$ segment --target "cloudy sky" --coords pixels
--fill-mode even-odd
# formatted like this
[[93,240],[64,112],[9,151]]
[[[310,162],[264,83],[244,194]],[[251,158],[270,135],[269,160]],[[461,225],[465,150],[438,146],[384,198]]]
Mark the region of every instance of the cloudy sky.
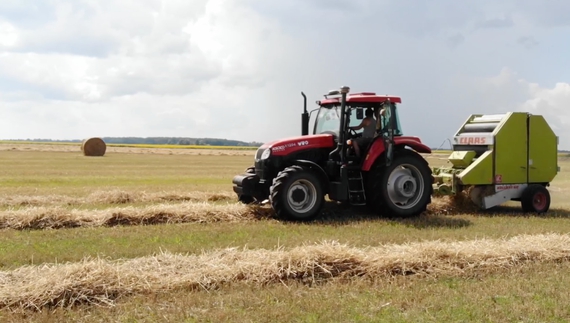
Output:
[[212,137],[252,141],[266,141],[300,134],[301,90],[307,94],[310,107],[328,90],[347,84],[354,91],[372,91],[402,96],[400,112],[405,134],[421,136],[430,146],[438,146],[453,134],[470,113],[497,113],[509,111],[526,111],[545,115],[561,139],[560,149],[570,149],[570,63],[570,0],[502,0],[431,0],[191,0],[1,0],[0,5],[0,139],[20,138],[80,139],[92,136],[167,136]]

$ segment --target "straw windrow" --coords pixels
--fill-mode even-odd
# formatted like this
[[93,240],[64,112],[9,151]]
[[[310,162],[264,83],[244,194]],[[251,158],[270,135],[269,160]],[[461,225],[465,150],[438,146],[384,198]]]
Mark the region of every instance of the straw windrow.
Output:
[[184,255],[167,253],[128,260],[111,261],[102,259],[88,259],[75,263],[20,267],[12,271],[0,272],[0,307],[27,309],[38,309],[48,306],[71,306],[81,304],[111,304],[118,298],[135,294],[180,290],[197,290],[217,288],[232,282],[243,282],[257,285],[284,283],[289,280],[309,283],[336,278],[367,277],[384,279],[404,275],[429,276],[456,276],[504,270],[528,262],[541,262],[570,260],[570,236],[554,234],[516,236],[508,239],[449,242],[434,241],[364,248],[360,249],[332,242],[326,242],[284,250],[241,250],[236,248],[213,251],[199,255]]
[[39,206],[72,205],[97,204],[124,204],[135,203],[158,202],[180,202],[184,201],[201,202],[208,201],[212,202],[217,201],[233,201],[237,198],[234,193],[225,191],[215,192],[200,192],[202,191],[179,193],[181,192],[154,192],[150,193],[142,191],[128,191],[116,189],[110,190],[101,190],[95,191],[85,197],[75,197],[64,195],[10,195],[0,196],[0,207]]
[[[153,205],[141,206],[112,207],[104,209],[93,210],[76,208],[70,209],[60,205],[50,206],[27,207],[0,211],[0,229],[15,229],[19,230],[30,229],[53,229],[83,227],[94,227],[124,225],[147,225],[171,223],[187,223],[192,222],[205,223],[254,221],[274,218],[274,213],[270,205],[246,205],[239,203],[213,203],[204,201],[198,202],[163,203]],[[453,215],[477,212],[477,208],[468,201],[458,201],[448,198],[435,199],[427,211],[427,215]],[[365,209],[358,209],[354,210],[336,210],[340,212],[335,216],[347,219],[362,219],[371,214]],[[111,198],[110,204],[122,203],[117,200],[122,199],[127,200],[131,197],[117,194],[110,197],[106,195],[95,195],[91,197],[100,201],[105,198]],[[169,200],[184,199],[190,195],[184,196],[155,195],[154,197],[144,197],[139,199],[152,199],[158,197]],[[218,199],[223,200],[226,195],[202,193],[202,197],[210,201]],[[194,195],[195,199],[200,200],[200,196]],[[327,211],[335,210],[333,205]]]
[[203,202],[186,202],[175,204],[160,204],[142,207],[118,207],[96,210],[67,209],[62,207],[32,207],[16,210],[11,210],[0,212],[0,229],[52,229],[82,227],[92,227],[126,225],[147,225],[154,224],[198,222],[203,223],[253,221],[271,217],[273,213],[270,208],[255,205],[231,204],[215,204]]

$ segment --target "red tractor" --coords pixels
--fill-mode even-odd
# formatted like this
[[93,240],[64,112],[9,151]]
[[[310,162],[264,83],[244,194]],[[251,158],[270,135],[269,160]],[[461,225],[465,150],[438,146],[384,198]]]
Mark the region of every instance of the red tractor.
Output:
[[[387,216],[406,217],[416,216],[423,212],[431,201],[433,177],[432,171],[427,162],[419,153],[430,153],[431,149],[414,136],[403,136],[397,113],[397,106],[401,101],[400,97],[379,95],[369,92],[348,94],[350,89],[344,86],[340,90],[330,91],[323,100],[316,102],[319,106],[317,114],[312,135],[308,134],[310,115],[307,111],[306,97],[304,93],[304,112],[302,116],[302,136],[283,139],[262,145],[257,151],[254,158],[254,166],[248,168],[244,173],[233,178],[233,189],[242,203],[265,203],[269,201],[279,218],[291,220],[310,220],[319,215],[326,195],[333,201],[347,202],[353,205],[367,205],[376,213]],[[355,156],[352,141],[363,134],[349,128],[362,122],[364,110],[373,110],[376,121],[375,135],[369,143],[360,148],[362,158]]]

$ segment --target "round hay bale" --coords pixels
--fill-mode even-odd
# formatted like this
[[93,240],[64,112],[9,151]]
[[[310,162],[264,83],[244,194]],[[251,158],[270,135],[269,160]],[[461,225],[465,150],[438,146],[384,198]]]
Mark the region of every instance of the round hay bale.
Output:
[[100,138],[90,138],[83,141],[81,147],[82,153],[83,151],[84,156],[104,156],[106,151],[106,145],[104,141]]

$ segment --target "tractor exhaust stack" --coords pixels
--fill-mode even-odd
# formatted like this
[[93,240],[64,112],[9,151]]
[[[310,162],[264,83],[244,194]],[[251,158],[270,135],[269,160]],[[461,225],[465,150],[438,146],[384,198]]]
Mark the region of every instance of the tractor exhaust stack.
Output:
[[302,136],[304,136],[308,135],[309,131],[309,114],[307,110],[307,100],[306,95],[302,92],[300,93],[302,94],[304,101],[304,106],[303,104],[304,110],[304,111],[302,114]]

